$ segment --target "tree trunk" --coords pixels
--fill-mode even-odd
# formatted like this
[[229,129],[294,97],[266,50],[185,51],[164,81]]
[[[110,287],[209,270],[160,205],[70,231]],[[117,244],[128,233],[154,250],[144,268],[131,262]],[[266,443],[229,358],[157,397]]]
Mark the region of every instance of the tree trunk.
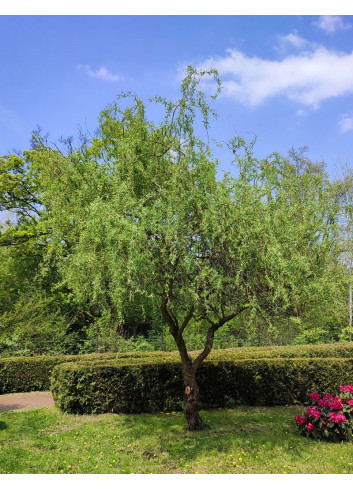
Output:
[[199,414],[198,409],[199,393],[199,389],[196,380],[196,375],[190,367],[184,373],[184,380],[186,385],[185,392],[185,409],[184,413],[187,421],[189,430],[199,430],[205,428],[205,424]]

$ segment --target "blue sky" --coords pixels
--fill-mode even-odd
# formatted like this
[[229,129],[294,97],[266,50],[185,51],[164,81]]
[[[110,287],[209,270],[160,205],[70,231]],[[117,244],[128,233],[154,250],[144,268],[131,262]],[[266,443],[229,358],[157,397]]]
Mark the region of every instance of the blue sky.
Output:
[[[188,64],[198,67],[218,69],[223,85],[222,95],[214,105],[221,118],[212,127],[211,133],[216,139],[225,141],[235,134],[250,140],[256,134],[255,153],[262,157],[274,151],[286,154],[291,147],[309,146],[308,156],[314,160],[325,161],[332,176],[341,162],[353,166],[353,16],[231,16],[0,16],[0,154],[28,149],[31,131],[39,124],[54,142],[61,136],[77,135],[79,125],[92,131],[96,128],[99,112],[123,90],[132,90],[145,99],[156,94],[175,99],[178,95],[178,87],[183,69]],[[228,170],[228,161],[225,155],[221,166]]]

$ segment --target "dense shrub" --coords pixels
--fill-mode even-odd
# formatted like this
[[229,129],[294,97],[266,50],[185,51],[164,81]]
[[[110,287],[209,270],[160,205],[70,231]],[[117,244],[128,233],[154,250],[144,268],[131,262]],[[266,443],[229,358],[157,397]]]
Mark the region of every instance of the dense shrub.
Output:
[[[116,361],[74,362],[58,365],[53,370],[51,390],[58,406],[65,411],[72,413],[92,413],[115,412],[134,413],[181,409],[184,389],[181,367],[177,357],[166,357],[161,362],[157,357],[126,362],[122,359]],[[340,384],[348,383],[353,376],[353,359],[276,359],[241,360],[225,361],[210,360],[203,363],[198,372],[198,381],[200,389],[200,402],[202,407],[222,407],[239,403],[255,405],[285,405],[305,401],[309,392],[315,389],[325,391],[335,391]]]
[[[146,353],[140,352],[130,352],[126,353],[115,354],[111,353],[107,354],[67,355],[27,357],[0,358],[0,394],[19,392],[27,392],[37,390],[48,390],[50,386],[50,377],[52,370],[56,365],[67,362],[107,360],[112,359],[121,359],[125,361],[128,359],[129,363],[135,363],[140,361],[140,358],[147,358],[151,355],[152,358],[164,358],[164,356],[158,352],[150,352]],[[171,355],[175,358],[177,356]]]
[[316,439],[327,439],[331,441],[349,441],[352,439],[353,419],[353,386],[348,384],[340,387],[340,395],[336,396],[326,393],[322,397],[316,392],[312,392],[309,396],[311,405],[307,407],[304,416],[296,415],[295,420],[302,435]]
[[[48,390],[50,386],[50,375],[53,368],[58,364],[65,362],[78,361],[83,356],[63,356],[49,356],[27,357],[0,358],[0,394],[19,392],[27,392],[37,390]],[[88,359],[104,358],[102,355],[88,355],[84,357]],[[110,357],[115,357],[115,355],[110,355]]]
[[222,350],[214,350],[211,354],[211,358],[217,358],[221,354],[223,359],[234,358],[244,359],[249,358],[324,358],[328,357],[333,358],[353,358],[353,342],[347,343],[335,343],[329,344],[307,345],[281,346],[257,347],[243,347],[234,349]]
[[[58,364],[68,362],[116,359],[129,359],[129,363],[142,360],[147,361],[155,360],[160,361],[170,359],[180,362],[178,353],[164,352],[143,352],[135,351],[133,352],[79,355],[65,356],[66,355],[50,356],[0,358],[0,393],[21,392],[27,392],[33,390],[45,390],[49,389],[51,370]],[[212,350],[208,360],[219,362],[232,362],[239,359],[294,358],[324,358],[328,357],[335,358],[353,358],[353,343],[336,343],[332,344],[274,347],[247,347],[224,350]],[[203,375],[201,370],[199,375],[201,379]],[[315,383],[312,388],[315,389]],[[203,367],[206,369],[211,367]]]

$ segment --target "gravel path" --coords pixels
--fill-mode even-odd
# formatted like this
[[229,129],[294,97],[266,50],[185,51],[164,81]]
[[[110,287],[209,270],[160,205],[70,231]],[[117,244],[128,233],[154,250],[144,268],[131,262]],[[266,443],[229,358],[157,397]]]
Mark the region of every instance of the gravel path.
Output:
[[25,410],[38,408],[45,407],[49,407],[54,406],[54,402],[50,391],[33,391],[35,392],[24,393],[20,393],[6,394],[0,395],[0,413],[6,412],[14,410]]

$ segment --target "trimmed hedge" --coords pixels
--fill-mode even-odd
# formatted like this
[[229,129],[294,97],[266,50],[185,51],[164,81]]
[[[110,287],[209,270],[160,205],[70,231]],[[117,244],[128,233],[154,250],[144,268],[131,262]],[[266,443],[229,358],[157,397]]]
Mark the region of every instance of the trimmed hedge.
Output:
[[[74,362],[58,365],[53,369],[51,390],[57,406],[68,413],[83,414],[114,412],[133,413],[182,410],[184,387],[180,362],[176,359],[162,362],[149,360],[142,363],[128,364],[123,361]],[[199,369],[197,378],[200,389],[200,407],[209,408],[231,406],[239,403],[254,405],[283,405],[306,402],[308,393],[314,390],[320,392],[336,392],[340,385],[352,382],[353,374],[353,359],[322,358],[310,359],[274,359],[235,360],[231,361],[205,361]]]
[[353,342],[348,343],[337,343],[329,344],[307,345],[282,346],[256,347],[245,347],[222,350],[215,350],[210,354],[209,358],[219,358],[220,353],[223,359],[246,359],[269,358],[341,358],[353,358]]
[[[59,356],[18,357],[8,358],[0,358],[0,394],[20,392],[28,392],[36,390],[48,390],[50,386],[50,376],[53,368],[60,363],[82,360],[82,356],[68,356],[63,355]],[[105,358],[101,355],[86,355],[88,361],[90,356],[92,359]],[[111,357],[116,358],[115,355]]]
[[[53,369],[56,365],[67,362],[107,360],[116,359],[129,359],[129,363],[139,362],[146,354],[142,352],[130,352],[132,353],[110,354],[94,354],[65,356],[67,355],[53,356],[21,357],[5,358],[0,358],[0,394],[20,392],[24,392],[49,390],[50,386],[50,376]],[[153,352],[154,356],[165,358],[159,352]]]
[[[66,362],[88,361],[122,359],[129,359],[129,363],[135,363],[141,360],[145,362],[153,361],[172,360],[180,361],[178,353],[162,352],[130,352],[118,354],[96,354],[69,356],[62,355],[56,356],[20,357],[0,358],[0,393],[25,392],[36,390],[49,390],[51,372],[56,365]],[[239,359],[285,358],[323,358],[327,357],[336,358],[353,358],[353,343],[336,343],[332,344],[276,347],[246,347],[227,350],[213,350],[208,358],[213,361],[233,361]]]

